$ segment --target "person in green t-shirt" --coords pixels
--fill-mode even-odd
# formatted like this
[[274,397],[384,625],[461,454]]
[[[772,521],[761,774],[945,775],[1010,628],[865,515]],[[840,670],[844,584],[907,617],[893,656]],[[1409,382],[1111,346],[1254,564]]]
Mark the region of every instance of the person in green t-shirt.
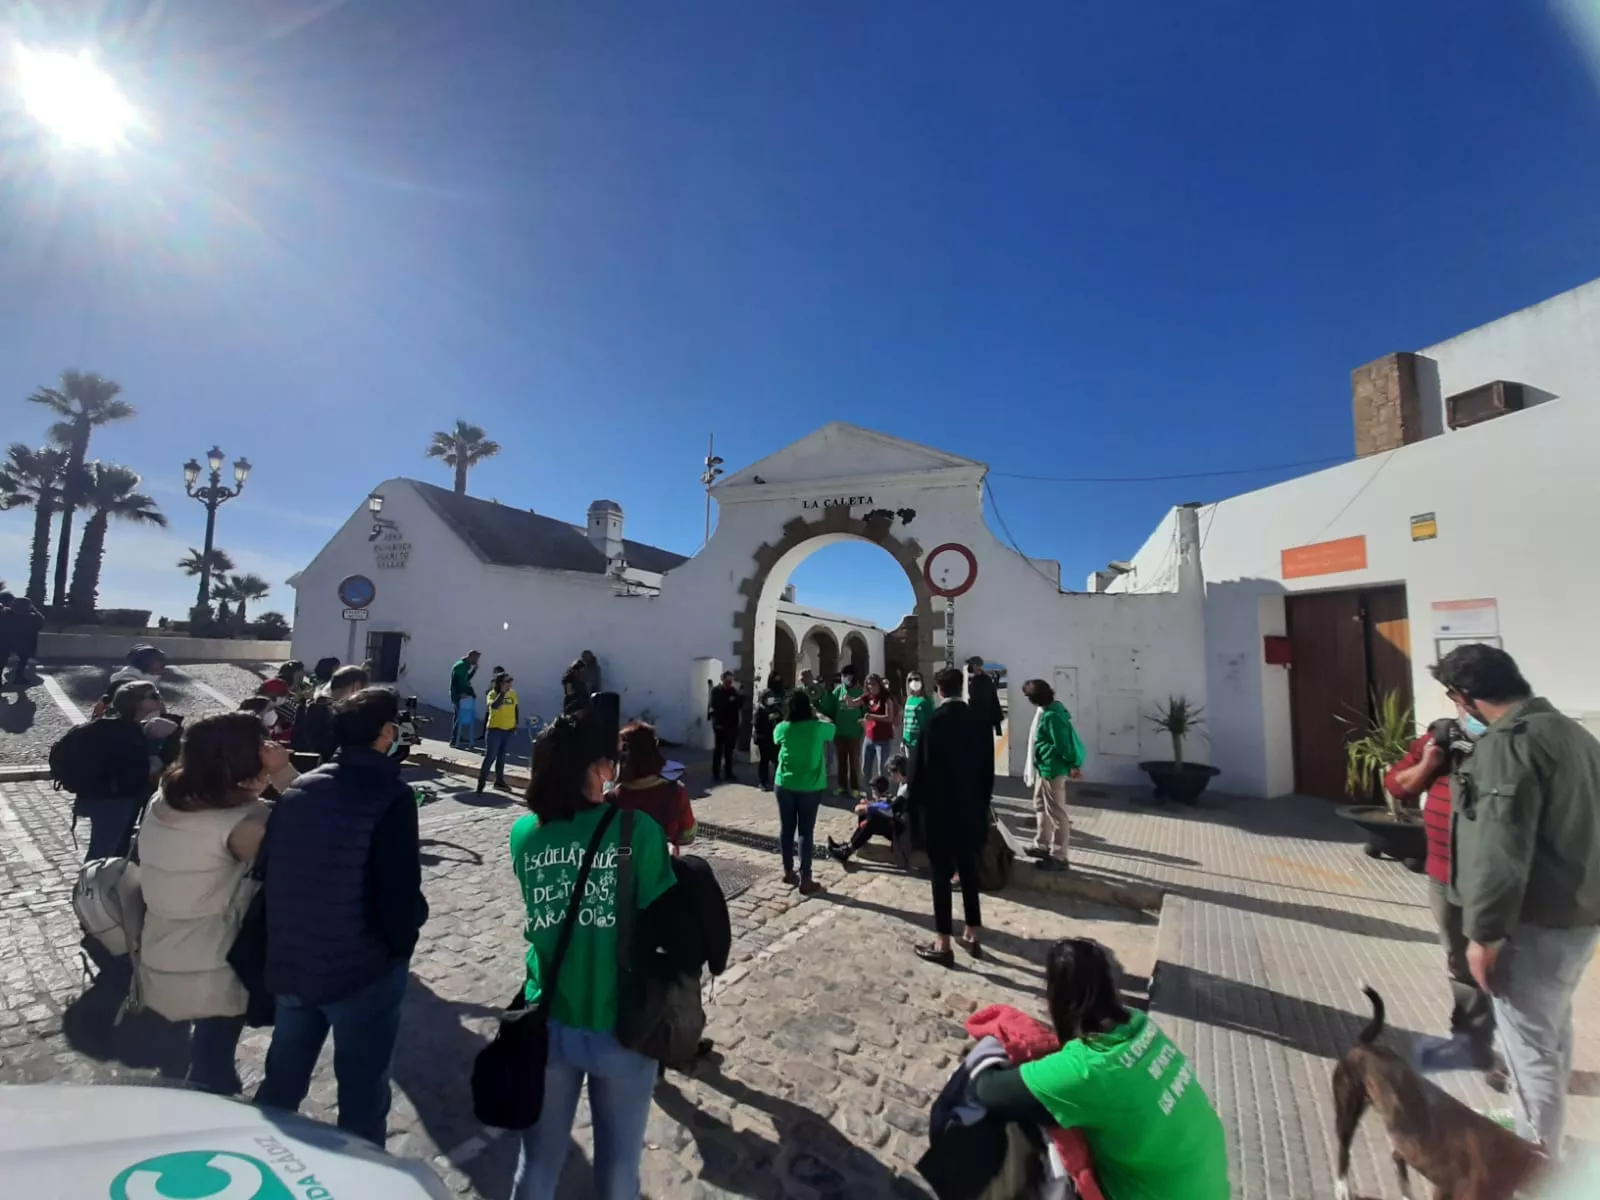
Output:
[[993,1068],[978,1074],[968,1096],[1000,1120],[1078,1128],[1083,1132],[1092,1154],[1096,1177],[1106,1200],[1228,1200],[1230,1193],[1223,1126],[1184,1055],[1144,1012],[1128,1010],[1119,1000],[1120,971],[1110,951],[1090,938],[1060,940],[1049,949],[1046,964],[1047,1003],[1062,1048],[1017,1068]]
[[853,667],[846,666],[842,674],[842,681],[834,691],[832,718],[836,727],[835,742],[838,795],[861,797],[861,746],[863,734],[864,689],[858,684]]
[[[552,998],[543,1112],[539,1123],[524,1132],[512,1194],[520,1200],[553,1197],[566,1158],[578,1099],[587,1078],[596,1142],[610,1149],[594,1161],[594,1191],[599,1196],[638,1196],[640,1162],[657,1069],[657,1062],[623,1046],[614,1035],[618,1012],[617,915],[619,902],[645,909],[676,883],[664,830],[644,812],[635,812],[631,840],[633,897],[618,896],[621,815],[614,816],[598,846]],[[526,910],[526,1000],[531,1008],[540,1001],[585,853],[604,815],[611,810],[605,794],[616,779],[615,747],[598,752],[585,716],[562,715],[541,733],[534,746],[527,800],[531,812],[513,824],[509,851]]]
[[902,729],[902,754],[908,759],[912,757],[923,727],[933,710],[933,703],[925,694],[925,684],[921,672],[909,672],[906,678],[907,697],[903,706]]
[[[775,781],[780,814],[780,844],[786,884],[797,885],[802,894],[810,895],[822,889],[812,878],[813,838],[816,815],[826,789],[825,747],[836,738],[836,726],[816,718],[808,693],[798,689],[788,697],[788,719],[775,727],[772,737],[779,750]],[[795,844],[797,831],[799,839],[799,874],[795,873]]]

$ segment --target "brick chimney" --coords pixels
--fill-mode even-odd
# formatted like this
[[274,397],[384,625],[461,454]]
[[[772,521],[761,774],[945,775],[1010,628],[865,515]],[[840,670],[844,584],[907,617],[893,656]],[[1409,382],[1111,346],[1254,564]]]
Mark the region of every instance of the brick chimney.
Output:
[[1351,375],[1356,454],[1360,458],[1423,440],[1422,408],[1418,387],[1417,354],[1397,351],[1358,368]]
[[591,543],[604,554],[608,565],[616,562],[623,554],[623,509],[614,500],[602,499],[592,502],[587,513],[587,536]]

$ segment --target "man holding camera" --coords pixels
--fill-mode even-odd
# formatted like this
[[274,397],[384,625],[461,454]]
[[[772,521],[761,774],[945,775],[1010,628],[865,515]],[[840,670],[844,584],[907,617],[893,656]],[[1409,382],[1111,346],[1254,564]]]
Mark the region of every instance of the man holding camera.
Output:
[[1427,842],[1425,869],[1429,879],[1430,901],[1445,952],[1453,1000],[1449,1039],[1431,1039],[1421,1052],[1421,1067],[1426,1071],[1468,1068],[1489,1072],[1498,1065],[1494,1050],[1494,1015],[1491,997],[1477,984],[1468,965],[1462,906],[1451,899],[1451,775],[1453,766],[1473,749],[1457,721],[1448,718],[1434,722],[1424,734],[1413,741],[1404,756],[1384,776],[1385,789],[1399,801],[1413,801],[1420,797]]
[[1533,691],[1508,653],[1486,644],[1469,644],[1449,652],[1432,671],[1457,709],[1462,732],[1474,742],[1472,753],[1455,766],[1452,781],[1452,891],[1461,908],[1468,967],[1476,983],[1491,996],[1518,1104],[1518,1134],[1541,1143],[1552,1158],[1561,1156],[1567,1092],[1573,1059],[1572,999],[1600,940],[1600,741]]

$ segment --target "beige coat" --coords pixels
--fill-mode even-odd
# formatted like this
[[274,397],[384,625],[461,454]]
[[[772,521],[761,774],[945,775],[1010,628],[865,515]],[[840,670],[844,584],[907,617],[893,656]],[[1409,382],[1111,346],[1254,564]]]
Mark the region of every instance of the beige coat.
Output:
[[226,844],[236,825],[249,818],[264,820],[271,808],[260,801],[229,809],[186,812],[173,809],[159,795],[148,808],[139,836],[140,874],[146,914],[137,963],[143,1005],[172,1021],[244,1014],[248,994],[226,960],[257,884],[246,877],[251,864],[235,859]]

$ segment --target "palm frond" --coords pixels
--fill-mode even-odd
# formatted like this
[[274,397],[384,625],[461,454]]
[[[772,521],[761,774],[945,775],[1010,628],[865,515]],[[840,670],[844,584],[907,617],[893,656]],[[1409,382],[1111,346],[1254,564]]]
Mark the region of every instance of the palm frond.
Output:
[[1346,791],[1358,798],[1369,797],[1375,791],[1380,791],[1391,811],[1397,811],[1398,803],[1381,786],[1383,778],[1390,768],[1404,756],[1415,736],[1415,721],[1412,706],[1403,704],[1399,690],[1392,690],[1380,696],[1373,695],[1372,715],[1363,714],[1353,717],[1334,716],[1358,735],[1346,743],[1347,770]]

